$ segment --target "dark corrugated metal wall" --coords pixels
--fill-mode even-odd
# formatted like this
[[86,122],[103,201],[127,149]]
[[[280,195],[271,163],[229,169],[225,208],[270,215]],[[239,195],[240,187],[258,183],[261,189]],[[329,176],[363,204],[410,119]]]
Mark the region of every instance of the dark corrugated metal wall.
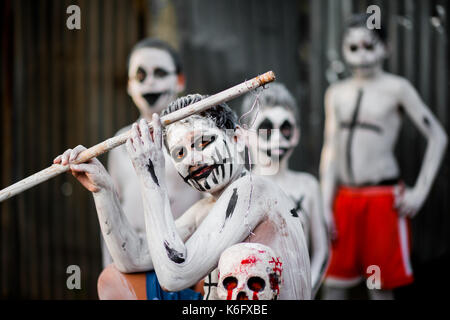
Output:
[[[138,116],[137,111],[126,92],[126,61],[129,50],[138,39],[144,37],[146,7],[144,1],[101,0],[89,1],[46,0],[42,1],[16,0],[2,2],[2,15],[8,19],[2,21],[6,28],[2,28],[2,50],[1,153],[2,167],[0,180],[2,188],[50,165],[54,157],[66,149],[81,144],[90,146],[112,135],[121,127],[135,120]],[[9,297],[55,299],[67,299],[96,298],[96,280],[101,268],[99,229],[92,197],[68,173],[51,180],[0,204],[0,248],[1,252],[0,275],[0,297]],[[66,8],[74,3],[81,7],[82,31],[68,30],[66,26]],[[68,290],[66,286],[66,268],[72,264],[81,266],[81,290]]]

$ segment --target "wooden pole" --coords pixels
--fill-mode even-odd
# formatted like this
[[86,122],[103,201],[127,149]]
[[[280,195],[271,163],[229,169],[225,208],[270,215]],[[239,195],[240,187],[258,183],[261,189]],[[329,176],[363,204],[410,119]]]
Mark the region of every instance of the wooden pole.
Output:
[[[169,114],[161,118],[162,125],[166,126],[170,124],[206,110],[221,103],[231,100],[248,92],[275,80],[275,74],[270,71],[228,89],[206,98],[191,105]],[[69,170],[69,165],[52,164],[53,165],[26,178],[0,191],[0,202],[10,198],[28,189],[52,178],[60,174]],[[80,153],[77,159],[76,163],[84,163],[91,159],[109,151],[116,147],[125,143],[130,135],[130,130],[120,135],[108,139]],[[151,122],[148,122],[149,127],[151,128]]]

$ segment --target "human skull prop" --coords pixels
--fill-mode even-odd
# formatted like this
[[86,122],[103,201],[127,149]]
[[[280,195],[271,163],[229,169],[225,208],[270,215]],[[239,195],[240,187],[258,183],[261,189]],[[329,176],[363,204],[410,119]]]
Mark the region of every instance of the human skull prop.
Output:
[[220,300],[276,300],[280,292],[282,281],[282,263],[279,257],[276,257],[272,249],[264,245],[256,243],[239,243],[229,248],[223,252],[220,258],[218,266],[219,272],[219,278],[217,290],[217,295]]

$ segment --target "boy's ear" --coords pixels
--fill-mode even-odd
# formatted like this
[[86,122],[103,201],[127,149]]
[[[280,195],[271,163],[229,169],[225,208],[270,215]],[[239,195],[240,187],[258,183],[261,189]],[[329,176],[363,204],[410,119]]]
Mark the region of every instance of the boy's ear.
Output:
[[177,75],[177,88],[176,86],[177,93],[180,93],[184,91],[185,90],[186,80],[185,75],[182,73],[181,73]]
[[235,130],[234,131],[233,139],[237,146],[237,151],[240,153],[244,151],[245,149],[245,143],[246,135],[246,131],[241,128],[242,127],[236,126]]
[[131,95],[130,82],[132,80],[128,79],[127,84],[127,91],[128,95],[132,96]]

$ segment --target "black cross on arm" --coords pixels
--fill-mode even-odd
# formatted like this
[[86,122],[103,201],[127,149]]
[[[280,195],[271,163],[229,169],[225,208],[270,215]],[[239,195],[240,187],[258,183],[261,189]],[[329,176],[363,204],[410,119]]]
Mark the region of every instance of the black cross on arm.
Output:
[[349,175],[351,182],[354,182],[354,178],[352,164],[352,158],[351,154],[353,138],[354,137],[355,129],[360,129],[371,130],[377,133],[382,133],[382,128],[376,125],[365,122],[358,122],[358,116],[360,111],[362,98],[363,94],[363,90],[359,88],[355,109],[353,113],[351,122],[341,122],[340,125],[341,129],[348,129],[349,131],[346,149],[346,159],[347,171]]

